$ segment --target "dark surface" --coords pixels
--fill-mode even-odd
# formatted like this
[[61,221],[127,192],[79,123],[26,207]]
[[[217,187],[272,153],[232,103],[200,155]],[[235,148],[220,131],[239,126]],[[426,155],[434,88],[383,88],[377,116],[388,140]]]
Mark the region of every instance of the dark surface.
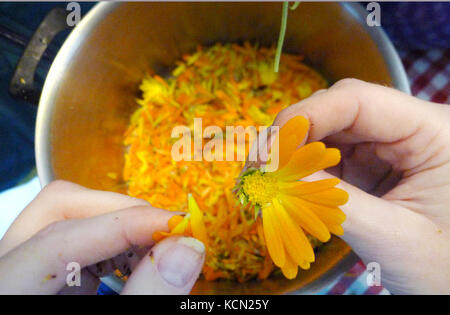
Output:
[[421,2],[415,3],[408,2],[396,3],[380,3],[381,9],[381,24],[397,47],[414,50],[420,49],[425,50],[433,48],[442,48],[446,49],[450,48],[450,3],[438,2],[431,2],[425,3]]
[[[49,11],[56,6],[65,7],[65,3],[27,3],[1,2],[0,7],[0,175],[0,191],[14,186],[34,168],[34,129],[37,107],[9,96],[8,87],[18,61],[26,45],[36,29]],[[64,40],[68,36],[69,30],[58,35],[51,44],[39,65],[35,79],[38,88],[42,87],[47,72],[53,59]],[[81,3],[82,16],[94,5],[91,3]]]

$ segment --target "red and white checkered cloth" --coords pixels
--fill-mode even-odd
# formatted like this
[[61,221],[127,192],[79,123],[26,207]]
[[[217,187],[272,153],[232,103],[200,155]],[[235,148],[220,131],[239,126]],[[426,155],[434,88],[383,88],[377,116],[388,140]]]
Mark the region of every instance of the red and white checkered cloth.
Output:
[[401,51],[400,55],[409,78],[412,94],[413,95],[425,100],[430,101],[449,104],[450,102],[450,50],[428,50],[430,51],[410,52],[405,52]]
[[[427,101],[450,104],[450,50],[431,50],[427,51],[398,51],[402,60],[409,79],[412,95]],[[389,294],[389,292],[381,286],[367,287],[367,273],[365,265],[360,261],[345,274],[321,293],[333,295],[338,294],[366,294],[370,295],[377,294]]]

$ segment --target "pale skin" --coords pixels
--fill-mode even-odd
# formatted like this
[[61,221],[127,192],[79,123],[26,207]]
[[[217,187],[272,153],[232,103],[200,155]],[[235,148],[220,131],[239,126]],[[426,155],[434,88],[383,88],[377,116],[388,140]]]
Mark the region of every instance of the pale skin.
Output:
[[[157,231],[166,231],[168,221],[175,213],[151,207],[146,201],[115,193],[91,190],[69,182],[57,181],[45,187],[36,198],[26,207],[7,232],[0,243],[0,268],[5,271],[0,278],[0,294],[95,294],[100,281],[99,277],[110,273],[116,268],[122,269],[125,263],[133,272],[121,294],[189,294],[201,270],[204,259],[204,246],[198,241],[191,238],[172,237],[154,245],[152,234]],[[81,286],[66,287],[67,265],[71,262],[77,262],[83,268],[81,272]],[[138,250],[128,250],[134,246],[139,246]],[[128,255],[116,256],[126,251]],[[178,274],[171,272],[174,268]],[[104,261],[99,266],[95,264]]]
[[[311,126],[306,142],[321,141],[341,149],[343,161],[338,167],[311,175],[308,181],[337,175],[343,179],[340,186],[349,193],[349,202],[342,208],[348,217],[343,226],[345,233],[343,238],[366,263],[377,262],[381,267],[381,283],[393,293],[450,293],[450,174],[450,110],[449,106],[422,101],[392,89],[347,78],[282,111],[273,124],[280,126],[294,116],[302,115],[309,119]],[[152,232],[167,230],[167,220],[175,213],[151,207],[147,202],[119,194],[91,190],[71,183],[58,181],[47,186],[16,220],[0,242],[0,268],[5,271],[0,279],[0,293],[31,293],[44,294],[65,293],[94,293],[99,281],[93,265],[117,256],[133,246],[153,248],[143,256],[122,258],[120,262],[127,261],[133,272],[124,290],[123,294],[188,294],[200,272],[204,259],[204,247],[193,239],[172,237],[154,245],[151,239]],[[78,261],[83,268],[84,281],[79,289],[65,287],[66,263]],[[186,264],[186,256],[193,266],[187,274],[167,272],[169,264],[179,271],[184,264],[177,264],[177,255],[168,259],[168,253],[179,253],[178,258]]]

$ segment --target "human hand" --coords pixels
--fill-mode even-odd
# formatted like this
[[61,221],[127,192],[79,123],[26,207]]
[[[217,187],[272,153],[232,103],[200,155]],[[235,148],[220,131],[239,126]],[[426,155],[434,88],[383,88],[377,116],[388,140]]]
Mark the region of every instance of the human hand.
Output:
[[349,193],[349,201],[342,209],[348,217],[343,226],[345,233],[343,238],[366,263],[375,262],[380,263],[382,284],[393,293],[450,293],[450,107],[440,104],[426,102],[392,89],[353,79],[344,79],[327,90],[322,90],[302,101],[283,110],[275,120],[274,125],[281,126],[293,117],[301,115],[309,119],[311,125],[306,142],[323,141],[329,146],[339,148],[343,156],[340,165],[326,172],[319,172],[305,179],[314,180],[337,176],[343,179],[339,186]]
[[[111,273],[117,268],[124,272],[128,269],[133,270],[121,294],[188,294],[200,273],[204,260],[204,245],[193,238],[171,237],[155,245],[152,239],[153,232],[167,230],[169,219],[176,213],[154,208],[146,201],[115,193],[91,190],[78,185],[62,181],[56,181],[45,187],[40,193],[23,211],[0,241],[0,268],[2,272],[0,279],[0,294],[53,294],[57,293],[70,294],[94,294],[99,284],[99,277]],[[81,268],[81,286],[66,287],[67,265],[71,262],[77,262]],[[134,250],[128,250],[134,246],[141,249],[151,247],[141,260]]]

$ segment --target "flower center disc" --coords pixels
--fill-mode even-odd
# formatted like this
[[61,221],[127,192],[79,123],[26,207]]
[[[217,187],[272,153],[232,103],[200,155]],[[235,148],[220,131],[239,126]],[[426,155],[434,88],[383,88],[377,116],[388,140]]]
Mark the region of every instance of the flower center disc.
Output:
[[278,187],[276,179],[272,175],[271,173],[262,173],[258,170],[244,177],[243,188],[244,193],[248,196],[248,200],[253,204],[262,206],[266,204],[271,202],[274,197],[278,194]]

